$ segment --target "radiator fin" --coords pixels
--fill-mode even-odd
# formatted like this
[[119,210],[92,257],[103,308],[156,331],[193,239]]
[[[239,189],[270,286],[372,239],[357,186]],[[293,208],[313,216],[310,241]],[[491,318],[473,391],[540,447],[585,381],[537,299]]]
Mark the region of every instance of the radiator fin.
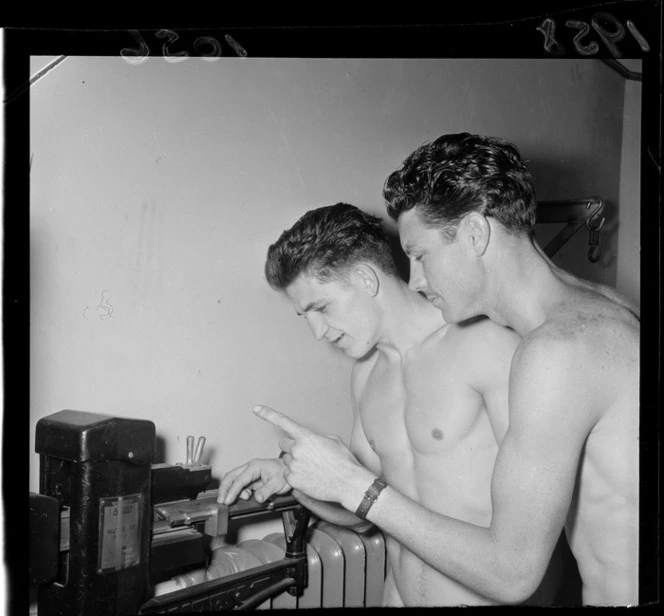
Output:
[[365,607],[365,590],[366,558],[364,544],[358,534],[346,528],[335,526],[325,522],[321,522],[315,526],[323,532],[327,534],[338,543],[344,556],[345,565],[343,607]]
[[[307,530],[308,584],[301,597],[295,598],[285,592],[272,599],[271,608],[276,609],[294,609],[352,607],[381,607],[386,564],[385,543],[382,533],[376,527],[363,533],[358,533],[350,529],[318,521]],[[283,533],[270,533],[263,539],[275,545],[283,552],[286,547]]]

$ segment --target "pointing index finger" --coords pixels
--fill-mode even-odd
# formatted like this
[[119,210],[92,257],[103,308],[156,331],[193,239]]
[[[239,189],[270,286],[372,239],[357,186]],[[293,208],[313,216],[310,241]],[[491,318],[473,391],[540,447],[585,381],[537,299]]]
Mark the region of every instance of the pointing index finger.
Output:
[[291,437],[297,439],[311,432],[306,428],[295,422],[283,414],[269,407],[258,405],[253,408],[253,412],[262,419],[272,424],[287,433]]

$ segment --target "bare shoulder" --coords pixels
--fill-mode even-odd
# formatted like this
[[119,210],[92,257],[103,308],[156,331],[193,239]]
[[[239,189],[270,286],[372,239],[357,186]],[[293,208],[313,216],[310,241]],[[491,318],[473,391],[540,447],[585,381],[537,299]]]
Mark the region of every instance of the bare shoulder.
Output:
[[640,321],[640,307],[625,295],[621,293],[616,289],[607,285],[597,283],[574,276],[568,272],[559,269],[559,277],[568,284],[575,286],[581,295],[586,295],[589,299],[594,295],[600,296],[596,299],[606,300],[612,304],[618,309],[626,312],[636,319]]
[[536,241],[534,246],[546,262],[554,275],[563,283],[576,288],[578,291],[597,294],[615,304],[622,309],[627,311],[638,320],[640,320],[640,307],[628,297],[620,292],[616,289],[607,285],[593,282],[579,277],[557,266],[545,253]]
[[640,310],[639,306],[626,296],[622,294],[615,289],[611,287],[604,285],[588,283],[592,289],[600,294],[607,299],[614,303],[619,307],[627,311],[636,319],[640,321]]
[[638,368],[639,344],[639,321],[630,311],[600,294],[583,290],[574,292],[551,310],[544,323],[524,337],[515,354],[513,368],[517,375],[527,374],[531,378],[544,378],[543,374],[556,375],[570,384],[574,383],[582,390],[595,387],[604,387],[606,391],[621,387],[626,380],[633,378]]
[[450,325],[450,331],[448,335],[448,344],[455,344],[475,354],[513,353],[521,341],[521,337],[512,329],[497,324],[486,317],[482,317],[458,324]]
[[630,347],[638,343],[640,328],[639,320],[630,307],[601,292],[584,288],[571,291],[560,304],[553,307],[538,335],[558,340],[566,340],[593,347],[599,346],[609,348],[618,345],[626,345]]
[[585,354],[600,353],[604,357],[619,353],[621,354],[638,351],[639,330],[638,323],[609,314],[583,312],[565,313],[561,312],[525,336],[517,351],[520,358],[526,354],[530,360],[539,354],[545,355],[560,354],[582,354],[577,357],[584,360]]
[[438,350],[441,357],[445,356],[452,367],[446,370],[454,369],[465,382],[477,391],[487,394],[497,388],[506,388],[512,359],[522,338],[512,329],[498,325],[486,317],[462,323],[463,324],[448,324],[445,336],[440,340]]

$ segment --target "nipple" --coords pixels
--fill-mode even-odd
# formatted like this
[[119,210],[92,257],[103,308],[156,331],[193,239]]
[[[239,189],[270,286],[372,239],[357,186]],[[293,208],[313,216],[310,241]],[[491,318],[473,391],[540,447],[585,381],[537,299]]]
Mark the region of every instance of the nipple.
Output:
[[434,439],[438,440],[442,440],[444,436],[442,431],[438,428],[434,428],[431,433]]

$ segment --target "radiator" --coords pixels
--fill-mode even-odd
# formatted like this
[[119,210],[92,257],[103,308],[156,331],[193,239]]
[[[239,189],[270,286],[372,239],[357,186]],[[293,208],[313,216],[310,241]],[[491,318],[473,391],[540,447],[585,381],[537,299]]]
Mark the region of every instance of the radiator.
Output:
[[[265,608],[291,609],[341,607],[381,607],[386,563],[385,543],[383,535],[375,528],[364,533],[358,533],[349,529],[332,525],[325,522],[318,522],[309,527],[307,535],[308,584],[301,597],[294,597],[286,593],[273,597],[268,607],[267,601],[260,607]],[[281,556],[285,547],[285,541],[282,533],[274,533],[266,536],[263,541],[278,545]],[[237,547],[242,547],[247,542],[240,542]]]
[[[299,598],[284,591],[267,599],[258,605],[256,609],[295,609],[341,607],[381,607],[386,567],[385,539],[377,528],[361,533],[318,520],[307,529],[306,540],[307,570],[307,585]],[[260,539],[246,539],[234,545],[226,545],[213,549],[207,570],[208,574],[218,580],[284,559],[286,543],[283,532],[273,532]],[[197,582],[202,581],[206,578],[202,574]],[[196,583],[193,577],[187,584]]]

